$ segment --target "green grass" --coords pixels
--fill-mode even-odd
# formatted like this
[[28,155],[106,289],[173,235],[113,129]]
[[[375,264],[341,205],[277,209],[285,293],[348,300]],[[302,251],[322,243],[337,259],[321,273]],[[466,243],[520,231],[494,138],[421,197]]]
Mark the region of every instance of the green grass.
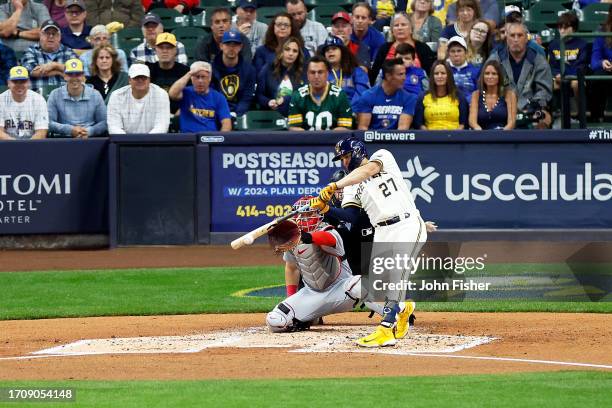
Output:
[[[264,312],[270,310],[282,298],[238,297],[231,294],[245,289],[281,285],[285,282],[282,266],[266,266],[268,267],[184,269],[145,269],[35,272],[12,272],[0,273],[0,287],[2,291],[0,298],[0,320],[63,317],[123,315],[142,315],[253,312]],[[418,309],[424,311],[460,311],[497,312],[501,311],[574,312],[592,312],[607,313],[612,312],[612,302],[557,302],[485,299],[460,302],[419,302]]]
[[0,299],[0,319],[17,319],[83,316],[213,313],[261,312],[270,310],[280,299],[269,299],[250,297],[235,297],[229,295],[243,289],[280,284],[284,276],[281,267],[228,268],[187,269],[145,269],[48,272],[22,272],[0,273],[0,286],[4,294]]
[[128,408],[145,407],[290,407],[301,406],[324,407],[374,407],[385,406],[419,408],[446,407],[494,407],[498,408],[537,407],[578,407],[583,408],[608,406],[612,398],[612,372],[560,372],[495,375],[436,376],[420,377],[392,377],[332,379],[252,380],[189,381],[132,381],[128,382],[110,381],[39,382],[0,382],[0,387],[73,387],[76,391],[76,403],[52,404],[28,403],[4,404],[8,406],[31,407],[71,407],[108,406]]

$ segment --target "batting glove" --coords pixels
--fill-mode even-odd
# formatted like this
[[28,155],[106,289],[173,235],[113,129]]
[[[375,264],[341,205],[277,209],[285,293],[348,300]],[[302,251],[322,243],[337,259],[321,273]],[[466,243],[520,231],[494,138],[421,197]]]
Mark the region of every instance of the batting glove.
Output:
[[320,193],[318,198],[325,203],[329,202],[332,198],[334,194],[337,189],[337,185],[334,181],[322,189]]
[[329,205],[325,202],[321,201],[321,199],[317,197],[310,199],[310,200],[309,204],[311,209],[316,210],[318,210],[321,214],[325,214],[330,209]]

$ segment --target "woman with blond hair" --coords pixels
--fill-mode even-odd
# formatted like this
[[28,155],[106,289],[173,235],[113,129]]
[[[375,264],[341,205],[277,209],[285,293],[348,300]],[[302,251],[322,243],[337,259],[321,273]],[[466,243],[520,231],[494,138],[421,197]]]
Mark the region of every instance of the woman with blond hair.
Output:
[[413,38],[412,24],[409,16],[404,12],[399,12],[394,15],[391,20],[391,40],[380,47],[378,51],[371,70],[369,71],[370,85],[375,83],[383,64],[385,60],[395,58],[397,46],[404,43],[409,44],[415,48],[416,54],[414,65],[423,69],[428,73],[437,55],[432,51],[428,45]]
[[490,60],[485,63],[482,69],[478,84],[478,89],[472,93],[471,98],[469,118],[469,124],[472,129],[477,130],[499,129],[508,130],[514,129],[516,121],[517,109],[517,97],[515,92],[509,87],[504,87],[504,75],[503,70],[499,62],[495,60]]
[[443,24],[437,17],[433,15],[435,8],[434,10],[433,0],[412,0],[411,5],[413,12],[409,14],[410,19],[413,26],[413,39],[427,43],[437,43],[443,29]]

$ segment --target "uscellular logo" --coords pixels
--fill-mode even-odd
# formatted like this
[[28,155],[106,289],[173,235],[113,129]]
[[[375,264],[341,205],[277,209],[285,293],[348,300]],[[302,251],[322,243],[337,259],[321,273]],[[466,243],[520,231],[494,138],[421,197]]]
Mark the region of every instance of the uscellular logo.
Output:
[[[516,200],[527,201],[541,200],[546,201],[607,201],[612,199],[612,173],[595,173],[591,162],[586,162],[580,171],[568,173],[563,171],[558,162],[541,162],[539,172],[515,174],[511,173],[491,174],[486,173],[466,174],[444,174],[442,187],[447,199],[451,201],[487,201],[493,199],[507,202]],[[407,170],[402,172],[404,178],[414,198],[419,197],[428,203],[432,202],[433,197],[440,187],[433,184],[441,174],[432,166],[423,167],[418,156],[406,161]]]
[[[407,171],[402,172],[403,177],[407,184],[415,200],[418,197],[429,203],[431,203],[434,193],[434,189],[430,184],[440,176],[433,166],[423,167],[418,156],[416,156],[412,159],[406,161]],[[411,181],[411,179],[416,176],[420,178],[420,185],[415,187]]]

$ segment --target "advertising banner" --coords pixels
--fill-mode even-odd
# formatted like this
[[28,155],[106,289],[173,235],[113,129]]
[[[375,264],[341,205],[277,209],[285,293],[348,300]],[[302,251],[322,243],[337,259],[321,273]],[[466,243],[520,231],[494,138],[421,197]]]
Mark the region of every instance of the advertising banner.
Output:
[[19,234],[103,233],[108,231],[108,175],[107,140],[94,139],[76,142],[71,140],[54,140],[23,142],[4,142],[0,151],[0,235]]
[[[612,224],[611,200],[612,196],[612,144],[593,144],[581,142],[549,143],[509,142],[507,136],[502,143],[445,142],[441,141],[413,143],[408,136],[402,143],[377,143],[374,138],[366,145],[370,154],[382,147],[392,152],[400,168],[424,219],[434,221],[443,229],[570,228],[610,228]],[[271,145],[246,147],[219,144],[211,148],[212,232],[241,232],[248,231],[284,213],[295,199],[304,194],[316,194],[319,188],[325,185],[339,164],[331,161],[333,146],[310,145],[292,146]]]
[[212,232],[226,232],[249,231],[287,212],[298,198],[304,195],[317,195],[320,188],[327,184],[334,171],[340,168],[339,162],[333,162],[334,152],[330,146],[280,146],[276,145],[260,146],[219,146],[213,145],[211,149],[211,191],[212,205],[211,228]]
[[591,145],[580,143],[565,143],[552,145],[543,143],[458,144],[420,144],[368,145],[368,150],[373,152],[379,148],[386,148],[393,153],[424,219],[434,219],[441,228],[609,228],[612,224],[611,200],[612,196],[612,163],[609,159],[612,149],[611,144]]

